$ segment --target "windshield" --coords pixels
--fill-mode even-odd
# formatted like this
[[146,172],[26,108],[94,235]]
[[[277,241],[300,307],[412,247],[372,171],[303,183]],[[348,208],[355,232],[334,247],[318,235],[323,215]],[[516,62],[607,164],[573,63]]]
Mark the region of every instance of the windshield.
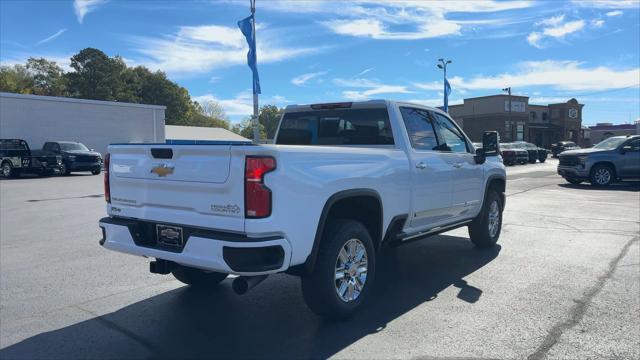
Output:
[[622,137],[624,138],[610,138],[606,139],[595,145],[594,146],[593,148],[598,149],[614,149],[616,148],[625,141],[626,141],[626,138]]
[[60,143],[60,147],[62,151],[69,151],[78,150],[85,151],[89,151],[89,150],[84,144],[80,143]]
[[500,147],[503,149],[511,149],[513,148],[512,144],[508,144],[502,143],[504,144],[500,144]]

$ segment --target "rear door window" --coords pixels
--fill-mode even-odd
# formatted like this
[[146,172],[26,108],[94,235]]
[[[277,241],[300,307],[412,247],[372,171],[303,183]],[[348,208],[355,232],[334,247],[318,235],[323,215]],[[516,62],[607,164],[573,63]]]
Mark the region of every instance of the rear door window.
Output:
[[386,107],[374,109],[309,110],[311,111],[285,113],[276,140],[276,144],[293,145],[393,145],[394,141],[388,114]]
[[400,109],[410,141],[414,149],[419,150],[438,150],[438,143],[433,125],[432,118],[427,110],[407,107],[400,107]]

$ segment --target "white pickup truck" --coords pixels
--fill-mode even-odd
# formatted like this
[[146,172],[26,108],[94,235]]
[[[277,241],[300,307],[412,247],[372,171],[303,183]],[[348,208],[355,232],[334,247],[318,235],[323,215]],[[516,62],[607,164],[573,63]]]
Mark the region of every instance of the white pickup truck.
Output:
[[152,273],[173,274],[178,280],[193,286],[214,286],[231,274],[238,275],[231,286],[238,293],[244,293],[273,273],[284,272],[301,276],[304,299],[314,312],[332,318],[345,318],[354,313],[370,295],[376,275],[376,259],[386,248],[467,225],[471,241],[478,247],[493,247],[500,235],[505,198],[506,175],[499,152],[496,132],[485,132],[483,148],[478,150],[446,113],[438,109],[402,102],[376,100],[363,102],[287,106],[273,144],[257,145],[249,143],[161,144],[113,144],[105,161],[105,192],[108,216],[99,221],[103,236],[99,243],[108,249],[155,259],[150,266]]

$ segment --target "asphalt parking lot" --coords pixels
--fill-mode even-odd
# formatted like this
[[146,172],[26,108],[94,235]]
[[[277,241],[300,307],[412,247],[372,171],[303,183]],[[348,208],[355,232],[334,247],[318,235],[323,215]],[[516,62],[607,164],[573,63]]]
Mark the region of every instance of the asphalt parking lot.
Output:
[[628,183],[604,189],[566,184],[555,172],[556,161],[508,168],[507,201],[500,246],[488,251],[474,249],[464,228],[389,251],[383,258],[374,301],[353,319],[342,323],[329,323],[309,312],[302,299],[299,279],[285,274],[272,276],[245,296],[235,296],[227,279],[220,288],[207,292],[194,291],[168,276],[149,274],[146,259],[106,251],[99,246],[97,220],[105,215],[101,176],[81,175],[63,177],[0,180],[0,359],[41,358],[78,359],[174,357],[259,358],[487,358],[530,359],[640,358],[640,183]]

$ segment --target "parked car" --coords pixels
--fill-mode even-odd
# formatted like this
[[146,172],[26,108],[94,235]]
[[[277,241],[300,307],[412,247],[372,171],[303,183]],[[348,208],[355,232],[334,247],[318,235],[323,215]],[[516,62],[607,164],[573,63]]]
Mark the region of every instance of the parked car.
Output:
[[378,257],[389,245],[397,245],[467,225],[471,241],[478,247],[493,247],[500,234],[505,197],[506,174],[497,152],[497,132],[485,133],[482,150],[474,150],[468,138],[448,114],[438,109],[402,102],[376,101],[287,106],[272,145],[258,145],[245,142],[225,142],[218,145],[112,144],[105,158],[105,192],[108,216],[99,221],[103,236],[100,244],[107,249],[154,258],[150,268],[152,273],[171,274],[186,284],[203,287],[215,286],[230,274],[240,275],[231,284],[238,294],[244,293],[273,273],[286,272],[302,277],[302,292],[309,307],[318,314],[333,318],[343,318],[351,315],[371,296]]
[[559,154],[566,150],[571,150],[580,149],[580,145],[579,147],[575,142],[569,141],[561,141],[555,144],[552,144],[551,148],[552,156],[553,157],[557,158]]
[[527,151],[528,155],[528,157],[527,162],[532,163],[536,163],[539,157],[538,148],[536,145],[522,141],[518,141],[513,143],[515,147]]
[[102,156],[100,153],[86,147],[83,143],[68,141],[59,141],[55,142],[46,142],[43,147],[42,151],[62,156],[63,162],[62,174],[68,175],[72,172],[81,171],[91,171],[92,175],[97,175],[101,173],[102,163]]
[[524,164],[528,162],[529,156],[527,151],[523,149],[516,148],[513,143],[500,143],[500,151],[503,158],[503,162],[507,165]]
[[573,184],[577,184],[589,180],[593,186],[607,186],[617,180],[640,179],[640,135],[634,136],[623,136],[611,137],[602,141],[591,148],[565,151],[560,154],[557,172],[567,181]]
[[32,153],[27,142],[21,139],[0,139],[0,167],[2,176],[6,178],[15,177],[23,173],[28,173],[37,174],[43,176],[47,176],[56,173],[62,172],[62,158],[59,156],[35,153]]
[[543,163],[547,160],[548,156],[548,152],[547,149],[542,148],[538,146],[534,145],[535,146],[536,146],[538,153],[538,161],[542,163]]

